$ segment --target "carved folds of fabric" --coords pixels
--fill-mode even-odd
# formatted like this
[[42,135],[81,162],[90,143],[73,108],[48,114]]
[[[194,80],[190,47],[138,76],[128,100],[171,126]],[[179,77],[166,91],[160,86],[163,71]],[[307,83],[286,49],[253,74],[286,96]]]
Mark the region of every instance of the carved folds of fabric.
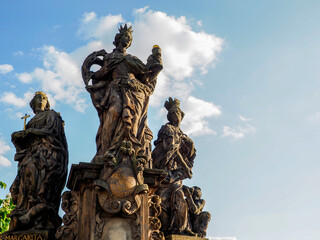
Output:
[[11,213],[12,222],[9,230],[24,230],[33,229],[54,230],[61,225],[61,219],[58,215],[58,211],[60,203],[60,194],[64,186],[67,174],[68,158],[68,149],[64,131],[63,122],[59,114],[52,110],[46,110],[36,114],[29,122],[26,126],[26,130],[13,133],[12,139],[17,151],[14,159],[19,162],[18,167],[18,174],[13,183],[10,189],[16,207]]
[[[149,140],[147,134],[147,113],[149,97],[154,91],[158,74],[162,68],[155,71],[150,71],[146,65],[136,57],[129,54],[117,53],[107,53],[103,50],[90,54],[83,63],[82,70],[83,79],[90,94],[93,104],[98,112],[100,123],[96,138],[97,150],[96,155],[92,161],[96,163],[101,163],[101,158],[106,152],[110,152],[115,155],[121,143],[126,137],[133,142],[135,150],[141,152],[141,155],[145,155],[148,151]],[[99,65],[101,69],[94,73],[90,69],[93,64]],[[92,85],[88,84],[92,79]]]

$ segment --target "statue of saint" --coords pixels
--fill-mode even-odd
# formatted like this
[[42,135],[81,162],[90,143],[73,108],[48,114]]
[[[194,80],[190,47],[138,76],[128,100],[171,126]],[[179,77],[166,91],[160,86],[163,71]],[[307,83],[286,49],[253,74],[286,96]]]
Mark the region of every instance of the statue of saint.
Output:
[[51,230],[55,231],[61,224],[61,219],[58,214],[61,193],[64,187],[67,175],[68,159],[68,149],[64,129],[64,123],[59,114],[53,110],[50,110],[50,105],[47,96],[42,92],[37,92],[29,104],[36,115],[29,121],[24,130],[12,133],[12,142],[16,148],[15,161],[18,161],[18,173],[10,189],[13,202],[16,206],[10,215],[11,219],[10,227],[9,231],[32,230]]
[[182,183],[182,180],[188,178],[192,178],[192,172],[193,162],[196,155],[193,141],[185,134],[180,130],[180,125],[184,115],[180,108],[180,102],[176,99],[169,98],[169,101],[166,100],[165,107],[168,111],[167,117],[169,122],[162,126],[158,134],[158,138],[155,142],[155,148],[152,153],[153,165],[154,168],[164,169],[168,174],[167,176],[156,193],[160,196],[162,211],[160,218],[162,226],[161,230],[163,231],[166,236],[170,234],[189,235],[195,235],[188,226],[188,215],[189,209],[188,202],[186,201]]
[[[100,123],[96,138],[97,152],[92,162],[97,163],[103,163],[109,158],[111,159],[117,155],[123,141],[131,141],[138,156],[148,161],[151,155],[150,144],[152,137],[152,133],[147,124],[147,113],[149,97],[153,92],[155,88],[157,80],[157,76],[162,69],[161,50],[156,44],[153,48],[146,65],[136,57],[126,53],[132,42],[132,29],[126,25],[124,27],[120,26],[119,31],[116,35],[113,43],[116,47],[111,53],[107,53],[103,50],[90,54],[86,59],[82,67],[82,73],[86,88],[90,95],[94,106],[98,112]],[[90,71],[91,65],[97,64],[101,66],[100,70],[94,72]]]

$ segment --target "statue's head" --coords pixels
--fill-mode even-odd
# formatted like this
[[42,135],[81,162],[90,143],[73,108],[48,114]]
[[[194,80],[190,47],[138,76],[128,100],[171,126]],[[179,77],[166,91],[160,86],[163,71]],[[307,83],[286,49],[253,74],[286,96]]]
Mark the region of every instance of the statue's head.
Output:
[[165,107],[168,111],[167,118],[170,123],[175,126],[179,126],[185,114],[184,113],[180,108],[180,102],[179,100],[175,98],[174,101],[170,96],[168,100],[169,101],[166,101],[164,105]]
[[124,27],[120,26],[119,31],[120,32],[116,34],[115,39],[113,43],[116,47],[120,46],[120,44],[126,49],[130,47],[132,42],[132,34],[133,30],[131,25],[128,29],[127,24],[125,24]]
[[62,198],[61,207],[63,211],[67,212],[70,205],[71,194],[70,191],[66,191],[62,194]]
[[202,193],[201,188],[200,188],[196,186],[194,186],[193,189],[193,195],[192,193],[193,199],[197,201],[201,199],[202,195]]
[[47,95],[41,91],[37,91],[39,92],[36,92],[34,97],[33,98],[30,103],[30,106],[35,114],[42,111],[49,110],[50,108],[50,104],[48,100]]

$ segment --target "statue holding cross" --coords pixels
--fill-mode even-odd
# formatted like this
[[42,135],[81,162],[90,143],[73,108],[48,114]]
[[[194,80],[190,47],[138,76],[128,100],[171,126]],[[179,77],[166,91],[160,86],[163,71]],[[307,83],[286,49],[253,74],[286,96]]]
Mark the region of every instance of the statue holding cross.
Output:
[[10,189],[12,200],[16,207],[10,214],[10,231],[25,231],[33,229],[55,231],[61,224],[61,219],[58,214],[60,202],[60,195],[65,183],[67,175],[68,157],[68,150],[62,118],[58,113],[50,109],[50,105],[47,97],[45,93],[38,91],[29,104],[35,115],[27,124],[26,119],[31,116],[26,114],[20,118],[24,120],[24,130],[19,131],[12,133],[12,141],[16,149],[14,160],[18,162],[18,173]]
[[23,119],[24,119],[24,125],[23,130],[27,129],[26,128],[26,121],[28,117],[29,119],[30,115],[24,114],[26,115],[20,118]]

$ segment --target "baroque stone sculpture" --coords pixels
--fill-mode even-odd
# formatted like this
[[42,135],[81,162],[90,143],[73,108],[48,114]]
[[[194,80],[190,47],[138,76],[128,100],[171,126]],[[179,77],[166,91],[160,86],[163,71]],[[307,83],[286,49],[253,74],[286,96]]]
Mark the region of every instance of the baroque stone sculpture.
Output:
[[[103,50],[90,54],[85,60],[82,67],[82,74],[87,90],[90,94],[92,102],[98,113],[100,121],[100,125],[96,136],[97,152],[92,162],[95,163],[102,163],[108,159],[116,156],[123,141],[131,141],[137,155],[146,161],[150,159],[150,142],[152,139],[152,133],[147,124],[147,113],[149,97],[153,92],[155,88],[157,80],[157,76],[162,69],[161,50],[156,44],[153,48],[146,65],[136,57],[126,53],[126,49],[131,46],[132,38],[132,28],[126,26],[120,27],[113,43],[116,47],[110,54]],[[93,72],[89,69],[95,64],[102,66],[97,72]]]
[[[160,185],[160,181],[165,177],[164,171],[150,170],[144,171],[151,159],[151,147],[152,133],[147,124],[147,113],[149,98],[155,88],[158,74],[162,69],[161,50],[159,46],[153,46],[152,53],[145,64],[136,57],[126,53],[126,49],[132,44],[132,28],[125,25],[120,27],[114,41],[115,48],[110,54],[103,50],[90,54],[85,60],[82,67],[82,76],[87,90],[90,94],[92,102],[98,113],[100,124],[96,138],[97,151],[91,163],[82,163],[72,166],[67,186],[71,190],[70,195],[79,196],[77,217],[69,223],[70,208],[65,209],[64,225],[58,231],[56,235],[57,239],[98,240],[147,240],[149,232],[148,194],[152,194],[155,190],[155,185]],[[91,71],[92,65],[99,65],[100,69],[95,72]],[[158,229],[154,228],[154,235]],[[78,225],[78,230],[73,226]]]
[[[201,189],[196,187],[190,189],[182,184],[183,179],[192,178],[192,169],[196,153],[193,142],[188,136],[181,131],[180,126],[184,114],[180,108],[180,103],[178,99],[169,98],[165,103],[165,107],[168,111],[167,117],[169,122],[162,126],[158,134],[158,139],[154,142],[155,148],[152,153],[153,165],[154,168],[164,169],[168,174],[162,183],[162,186],[155,192],[160,196],[162,211],[160,217],[162,226],[161,229],[166,237],[171,234],[197,236],[202,237],[206,235],[206,230],[211,214],[202,212],[204,205],[204,200],[201,199]],[[208,216],[206,219],[204,215]]]
[[12,142],[16,148],[15,161],[18,161],[18,173],[10,189],[13,202],[16,206],[10,215],[11,219],[10,227],[10,231],[33,230],[48,230],[54,232],[61,224],[61,219],[58,215],[60,200],[60,195],[64,187],[67,175],[68,159],[68,149],[64,129],[64,123],[59,114],[53,110],[50,110],[50,105],[47,96],[42,92],[37,92],[29,104],[36,115],[29,121],[24,130],[12,133]]

